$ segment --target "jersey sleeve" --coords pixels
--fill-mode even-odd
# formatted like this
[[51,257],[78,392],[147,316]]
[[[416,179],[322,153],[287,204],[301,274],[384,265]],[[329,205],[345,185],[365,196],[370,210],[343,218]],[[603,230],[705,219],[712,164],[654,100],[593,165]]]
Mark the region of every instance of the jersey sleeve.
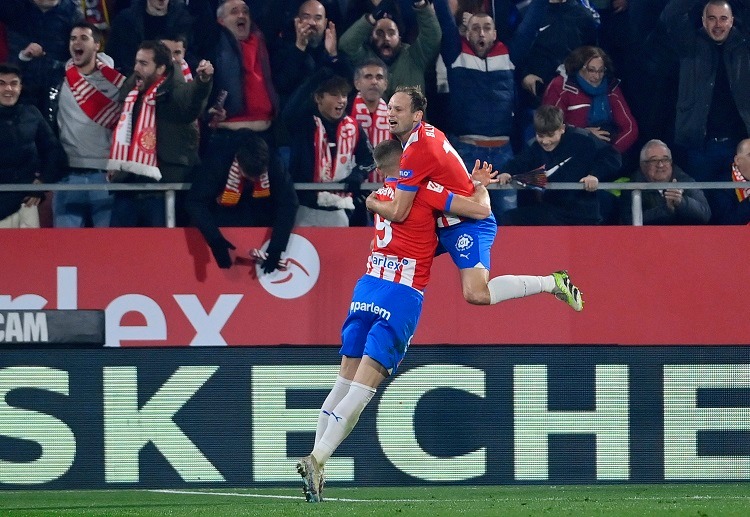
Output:
[[419,193],[418,194],[424,203],[428,205],[429,207],[441,212],[449,212],[454,195],[454,194],[442,185],[431,181],[429,181],[419,189]]

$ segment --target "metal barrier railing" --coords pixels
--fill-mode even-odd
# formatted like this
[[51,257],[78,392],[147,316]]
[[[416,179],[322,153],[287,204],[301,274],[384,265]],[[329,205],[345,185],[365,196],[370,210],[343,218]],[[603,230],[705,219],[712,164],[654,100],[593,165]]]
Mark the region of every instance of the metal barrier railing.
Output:
[[[21,192],[90,191],[98,190],[119,191],[164,191],[167,228],[174,228],[176,223],[175,212],[175,192],[190,189],[190,183],[111,183],[109,184],[77,185],[59,184],[0,184],[0,191]],[[715,189],[737,189],[737,182],[600,182],[598,188],[602,190],[632,190],[632,204],[633,226],[643,226],[642,198],[641,194],[643,190],[659,190],[679,188],[687,190],[692,189],[710,190]],[[344,183],[295,183],[295,190],[344,190]],[[575,183],[550,183],[545,187],[549,190],[583,190],[583,183]],[[377,183],[362,183],[362,190],[372,191],[377,189],[383,184]],[[499,185],[495,184],[488,187],[490,190],[515,188],[510,185]]]

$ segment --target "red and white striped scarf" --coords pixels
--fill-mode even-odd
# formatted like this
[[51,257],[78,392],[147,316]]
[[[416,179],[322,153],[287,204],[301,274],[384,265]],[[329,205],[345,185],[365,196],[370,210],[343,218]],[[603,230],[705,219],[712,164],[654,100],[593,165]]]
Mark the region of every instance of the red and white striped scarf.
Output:
[[184,78],[186,82],[190,82],[193,81],[193,76],[191,72],[190,68],[188,64],[184,59],[181,64],[181,70]]
[[[390,128],[387,115],[387,104],[381,97],[375,112],[371,113],[361,95],[357,94],[352,104],[351,116],[359,123],[366,133],[373,147],[382,141],[387,140],[391,138]],[[385,179],[379,169],[375,168],[369,174],[368,181],[378,183],[382,183]]]
[[[748,181],[744,176],[739,170],[736,164],[732,163],[732,178],[734,182],[738,182],[747,183]],[[750,197],[750,187],[745,188],[739,188],[735,189],[736,194],[739,201],[741,202]]]
[[[82,75],[70,59],[66,65],[65,73],[66,81],[76,101],[81,109],[92,121],[105,128],[114,129],[120,115],[122,105],[114,100],[110,99],[97,89]],[[106,80],[118,88],[120,88],[127,78],[100,60],[96,58],[96,66]]]
[[338,124],[336,137],[337,145],[337,156],[335,162],[332,157],[326,132],[319,117],[313,116],[316,126],[314,138],[315,164],[314,175],[314,182],[333,182],[344,179],[349,176],[355,164],[353,157],[359,136],[358,125],[351,117],[345,115]]
[[[231,164],[227,180],[223,190],[216,200],[219,205],[227,207],[236,206],[238,203],[244,190],[245,185],[248,180],[242,175],[238,162],[235,158]],[[267,172],[263,172],[258,179],[253,180],[253,185],[252,198],[264,198],[270,196],[270,181]]]
[[104,32],[109,29],[109,16],[107,4],[108,2],[112,2],[112,0],[81,0],[81,9],[84,14],[84,20],[91,23]]
[[161,174],[157,164],[156,109],[156,92],[159,86],[165,81],[166,77],[162,76],[149,87],[144,94],[140,112],[134,128],[132,122],[133,112],[139,92],[137,87],[130,91],[125,100],[122,113],[115,129],[107,170],[120,170],[160,180]]

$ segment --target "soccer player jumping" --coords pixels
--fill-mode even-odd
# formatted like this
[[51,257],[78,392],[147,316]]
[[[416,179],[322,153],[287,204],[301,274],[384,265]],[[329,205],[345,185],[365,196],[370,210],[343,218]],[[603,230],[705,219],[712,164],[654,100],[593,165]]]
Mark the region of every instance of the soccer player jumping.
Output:
[[[388,116],[391,133],[404,145],[400,166],[400,178],[392,201],[382,201],[371,195],[367,200],[368,209],[395,223],[404,220],[411,211],[415,196],[431,182],[437,182],[456,194],[472,196],[473,184],[461,158],[440,130],[422,121],[428,102],[418,87],[399,87],[388,102]],[[546,276],[504,275],[489,279],[490,250],[497,232],[497,224],[493,216],[480,220],[464,219],[446,214],[437,219],[439,242],[451,256],[460,272],[463,296],[470,304],[485,305],[546,292],[571,306],[576,312],[583,309],[582,292],[571,282],[567,271],[559,271]]]

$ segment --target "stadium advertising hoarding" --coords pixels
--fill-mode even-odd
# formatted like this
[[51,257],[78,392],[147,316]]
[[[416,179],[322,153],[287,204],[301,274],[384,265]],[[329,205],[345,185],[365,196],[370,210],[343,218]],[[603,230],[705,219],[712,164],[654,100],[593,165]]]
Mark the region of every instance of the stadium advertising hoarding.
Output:
[[[325,467],[329,482],[360,485],[446,483],[473,484],[528,484],[709,481],[750,480],[750,361],[745,347],[667,347],[468,346],[462,347],[424,347],[408,355],[399,374],[386,382],[365,411],[357,427]],[[62,351],[5,350],[0,361],[0,488],[60,489],[144,487],[249,487],[299,483],[293,460],[310,450],[319,406],[337,371],[336,347],[228,347],[222,348],[99,349]]]
[[[176,346],[336,345],[356,279],[364,273],[372,228],[295,229],[287,255],[289,270],[255,278],[255,267],[244,261],[225,271],[218,268],[200,234],[195,229],[11,230],[0,232],[0,263],[4,264],[0,288],[0,310],[97,309],[106,311],[106,344],[113,347]],[[462,300],[458,272],[446,256],[436,258],[420,324],[413,345],[437,344],[620,345],[748,344],[745,288],[750,282],[750,270],[744,257],[750,256],[750,240],[744,227],[647,228],[643,227],[501,228],[492,251],[492,274],[545,274],[566,267],[585,295],[586,309],[578,314],[545,294],[486,308],[472,306]],[[268,241],[266,229],[228,228],[224,234],[243,253]],[[19,252],[18,242],[29,252]]]

